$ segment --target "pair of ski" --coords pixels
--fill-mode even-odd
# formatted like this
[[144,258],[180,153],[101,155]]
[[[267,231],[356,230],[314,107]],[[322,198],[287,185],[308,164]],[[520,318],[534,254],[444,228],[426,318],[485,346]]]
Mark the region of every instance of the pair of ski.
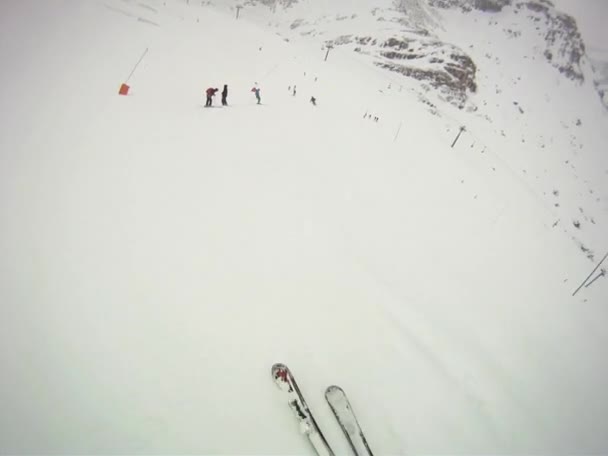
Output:
[[[272,376],[278,388],[287,395],[289,406],[293,411],[299,423],[301,432],[305,434],[319,456],[334,456],[334,453],[316,422],[290,370],[286,365],[278,363],[272,366]],[[373,456],[372,452],[345,393],[339,386],[332,385],[325,390],[325,397],[344,434],[356,456]]]

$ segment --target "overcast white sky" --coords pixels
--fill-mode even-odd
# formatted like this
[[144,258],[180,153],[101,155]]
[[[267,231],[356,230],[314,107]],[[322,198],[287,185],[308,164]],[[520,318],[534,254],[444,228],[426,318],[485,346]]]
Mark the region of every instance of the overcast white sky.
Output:
[[554,0],[555,5],[563,11],[575,17],[580,28],[587,47],[608,50],[608,30],[605,25],[608,21],[608,0]]

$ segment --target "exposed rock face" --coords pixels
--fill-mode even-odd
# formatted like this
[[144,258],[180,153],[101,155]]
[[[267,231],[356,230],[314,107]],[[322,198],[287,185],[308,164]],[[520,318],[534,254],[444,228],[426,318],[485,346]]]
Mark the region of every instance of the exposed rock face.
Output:
[[608,61],[605,60],[605,58],[594,57],[592,56],[591,60],[593,68],[595,73],[595,77],[594,84],[604,106],[608,108]]
[[[385,0],[384,7],[377,5],[366,12],[383,25],[363,35],[355,24],[358,15],[346,10],[334,17],[323,16],[318,18],[293,16],[288,24],[291,30],[304,36],[323,35],[332,28],[329,23],[343,22],[345,26],[340,28],[347,33],[324,40],[326,45],[346,47],[371,57],[375,65],[421,81],[425,90],[432,88],[437,90],[443,98],[461,108],[465,106],[470,95],[477,90],[477,66],[468,54],[454,44],[441,41],[435,34],[436,27],[442,27],[436,19],[440,10],[449,9],[460,11],[464,14],[482,14],[500,20],[504,13],[520,15],[521,22],[532,21],[542,43],[540,50],[546,61],[565,77],[577,82],[584,82],[583,59],[585,55],[585,47],[575,20],[569,15],[559,12],[550,0],[428,0],[424,2],[417,0]],[[262,4],[275,9],[279,6],[286,12],[292,11],[295,4],[299,7],[313,0],[246,0],[251,4]],[[505,28],[511,38],[518,38],[522,33]],[[605,83],[597,86],[601,97],[606,98]]]
[[352,45],[354,51],[369,55],[374,57],[374,64],[380,67],[418,80],[429,87],[438,90],[444,99],[460,108],[464,108],[469,94],[477,91],[476,79],[476,66],[472,59],[459,48],[431,37],[424,31],[415,31],[399,36],[395,35],[382,39],[370,36],[359,36],[345,35],[326,41],[326,45],[337,46]]
[[529,19],[544,24],[546,32],[544,37],[546,45],[544,55],[551,65],[557,69],[568,78],[582,82],[584,77],[581,67],[581,60],[585,54],[585,49],[583,41],[575,21],[571,16],[558,12],[549,2],[541,1],[528,1],[515,4],[516,9],[526,13]]
[[273,8],[280,6],[284,8],[288,8],[298,3],[299,0],[248,0],[243,4],[247,5],[251,5],[260,4]]
[[511,4],[513,0],[429,0],[429,5],[434,7],[446,9],[451,8],[458,8],[465,12],[469,12],[473,10],[478,10],[486,12],[499,12],[506,6]]
[[[476,66],[470,57],[457,48],[442,42],[429,39],[416,43],[417,51],[409,48],[408,42],[394,38],[390,38],[381,44],[379,54],[382,58],[374,62],[378,66],[427,83],[433,88],[439,90],[446,100],[462,108],[464,107],[469,93],[473,93],[477,91],[476,76]],[[424,64],[420,65],[412,64],[412,61],[422,60]]]
[[556,10],[551,2],[547,0],[535,0],[514,2],[510,0],[429,0],[429,4],[437,8],[448,9],[458,9],[464,12],[470,12],[476,10],[491,13],[501,12],[506,7],[514,7],[518,13],[525,14],[528,19],[536,23],[543,24],[545,47],[544,55],[549,63],[568,78],[582,82],[584,78],[581,66],[581,60],[585,53],[585,49],[583,41],[574,19],[570,16]]

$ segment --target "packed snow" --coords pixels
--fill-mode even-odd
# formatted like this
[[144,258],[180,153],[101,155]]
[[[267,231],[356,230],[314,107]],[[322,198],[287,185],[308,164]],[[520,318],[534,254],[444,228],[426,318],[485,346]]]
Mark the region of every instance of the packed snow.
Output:
[[[598,454],[608,452],[608,368],[604,358],[608,339],[608,280],[604,275],[571,296],[608,250],[608,117],[588,77],[582,85],[566,79],[530,51],[537,41],[533,23],[501,16],[519,27],[522,39],[515,41],[480,17],[452,11],[437,12],[438,34],[471,53],[478,65],[479,90],[470,99],[476,110],[421,102],[418,82],[376,67],[363,56],[336,46],[329,55],[318,39],[270,22],[282,12],[248,4],[237,13],[233,3],[186,0],[4,0],[0,8],[0,317],[0,454],[314,454],[269,373],[275,361],[288,364],[336,455],[351,451],[322,393],[333,383],[345,389],[374,454]],[[204,108],[206,88],[228,86],[228,107],[221,107],[218,93],[211,108]],[[325,14],[349,13],[348,1],[335,1]],[[123,97],[117,93],[142,55]],[[262,103],[258,107],[252,88],[258,85]],[[360,22],[366,4],[356,1]]]

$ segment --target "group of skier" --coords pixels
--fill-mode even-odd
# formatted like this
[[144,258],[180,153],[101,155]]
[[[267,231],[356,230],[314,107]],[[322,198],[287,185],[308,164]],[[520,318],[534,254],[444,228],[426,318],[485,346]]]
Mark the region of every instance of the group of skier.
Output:
[[[213,102],[213,98],[219,90],[218,88],[209,87],[206,91],[206,102],[205,107],[212,107]],[[221,93],[221,100],[222,106],[227,106],[228,86],[225,84]],[[257,102],[257,104],[261,104],[260,88],[256,83],[251,90],[255,95]],[[316,106],[316,99],[313,95],[310,100],[311,103]],[[296,94],[296,87],[294,84],[292,93],[294,97]],[[287,89],[291,91],[291,86]]]
[[[206,91],[206,102],[205,107],[212,107],[213,102],[213,98],[219,90],[218,88],[209,87]],[[228,86],[225,84],[221,93],[221,101],[223,107],[228,105],[227,99],[228,95]],[[257,104],[261,104],[260,89],[256,84],[251,90],[251,92],[254,92],[257,100]]]

